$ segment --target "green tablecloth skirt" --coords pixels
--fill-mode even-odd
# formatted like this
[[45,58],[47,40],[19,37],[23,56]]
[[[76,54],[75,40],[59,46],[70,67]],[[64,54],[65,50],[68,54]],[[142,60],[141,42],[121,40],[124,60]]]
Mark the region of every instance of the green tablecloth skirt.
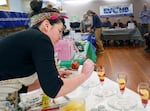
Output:
[[[87,41],[81,41],[81,45],[82,43],[84,47],[84,51],[79,53],[81,54],[82,56],[82,54],[86,56],[86,58],[88,58],[92,60],[94,62],[98,61],[97,60],[97,57],[94,51],[91,43]],[[75,60],[78,60],[80,63],[80,65],[84,65],[83,64],[86,59],[82,57],[80,57],[80,56],[77,52],[76,50],[74,56],[72,59],[68,60],[62,60],[60,63],[60,67],[64,66],[68,68],[70,68],[71,63]]]

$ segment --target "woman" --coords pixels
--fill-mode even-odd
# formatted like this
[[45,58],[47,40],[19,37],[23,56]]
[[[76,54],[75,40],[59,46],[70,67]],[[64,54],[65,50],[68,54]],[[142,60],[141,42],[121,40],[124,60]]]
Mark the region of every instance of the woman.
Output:
[[82,33],[91,32],[91,20],[89,19],[87,14],[84,14],[83,17],[83,19],[80,24],[80,32]]
[[27,77],[33,75],[33,73],[37,72],[39,81],[42,89],[49,97],[53,98],[61,96],[66,94],[72,91],[84,82],[92,73],[94,69],[94,63],[90,60],[88,59],[84,62],[81,74],[73,78],[63,79],[60,76],[55,65],[54,54],[54,44],[58,42],[61,38],[63,29],[63,24],[61,20],[64,17],[57,13],[51,12],[46,8],[40,8],[42,7],[41,2],[34,1],[32,2],[31,3],[31,8],[33,9],[33,13],[31,15],[31,25],[32,27],[24,31],[14,33],[0,40],[0,81],[5,80],[17,78]]

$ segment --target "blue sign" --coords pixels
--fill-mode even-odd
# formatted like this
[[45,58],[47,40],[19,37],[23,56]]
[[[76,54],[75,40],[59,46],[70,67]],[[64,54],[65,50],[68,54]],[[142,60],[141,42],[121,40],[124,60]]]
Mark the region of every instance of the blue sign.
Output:
[[126,5],[116,6],[100,6],[100,15],[101,17],[116,16],[128,16],[133,14],[133,7],[131,3],[130,5]]

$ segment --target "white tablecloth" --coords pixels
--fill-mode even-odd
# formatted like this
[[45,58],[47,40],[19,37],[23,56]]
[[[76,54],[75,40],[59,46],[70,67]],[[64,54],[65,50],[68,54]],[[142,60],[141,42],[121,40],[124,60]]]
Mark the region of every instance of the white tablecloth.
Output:
[[[90,78],[86,81],[79,87],[75,90],[67,95],[68,97],[73,98],[85,98],[86,104],[86,111],[90,111],[94,108],[98,108],[98,106],[101,107],[105,107],[106,110],[100,110],[103,111],[118,111],[118,109],[115,109],[108,105],[109,102],[116,98],[116,99],[123,95],[120,94],[120,93],[118,84],[115,82],[111,80],[106,77],[105,80],[104,84],[102,88],[106,91],[103,92],[105,93],[103,97],[100,97],[96,96],[96,91],[98,91],[98,88],[101,89],[101,86],[97,75],[94,71]],[[129,104],[133,102],[134,102],[133,108],[127,111],[145,111],[141,108],[143,108],[140,97],[138,94],[127,88],[126,87],[123,97],[124,99],[125,97]],[[147,106],[146,111],[150,111],[150,99],[149,102]],[[58,98],[55,100],[60,102],[62,100],[63,102],[64,98],[62,97]],[[90,87],[88,88],[84,88],[86,87],[90,82]]]
[[[106,77],[104,83],[102,87],[101,85],[96,72],[93,72],[93,73],[90,78],[86,81],[80,86],[72,92],[66,95],[68,97],[71,99],[77,98],[81,98],[85,99],[86,107],[86,111],[123,111],[150,111],[150,100],[145,110],[143,108],[140,97],[138,94],[127,88],[126,88],[124,93],[123,96],[120,94],[118,83],[115,82],[111,80]],[[60,98],[55,98],[56,105],[57,104],[61,104],[68,101],[63,97],[58,97]],[[117,104],[126,104],[125,105],[124,109],[128,109],[127,110],[121,110],[120,108],[116,109],[117,108],[112,106]],[[79,75],[82,68],[82,66],[80,66],[78,72],[74,73],[74,76]],[[34,93],[36,92],[33,92],[33,94],[31,92],[27,94],[31,94],[32,98],[37,98],[35,94]],[[39,90],[41,89],[37,90],[36,94],[42,90]],[[103,97],[101,94],[101,91],[103,91]],[[133,108],[129,109],[127,108],[130,106]],[[115,102],[119,100],[120,103],[117,103]],[[100,107],[101,110],[96,110]],[[124,99],[119,99],[121,98],[126,98]],[[56,110],[54,111],[58,111],[60,110]],[[126,101],[121,101],[124,100]],[[39,111],[41,110],[36,110]],[[100,93],[98,93],[99,91]],[[29,98],[31,99],[31,97]],[[88,86],[90,87],[87,87]],[[39,96],[40,98],[40,95]]]

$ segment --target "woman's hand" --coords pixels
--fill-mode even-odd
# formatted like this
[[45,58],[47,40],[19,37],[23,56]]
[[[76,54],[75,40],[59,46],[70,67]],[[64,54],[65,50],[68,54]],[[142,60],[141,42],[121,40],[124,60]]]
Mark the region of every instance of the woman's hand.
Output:
[[92,73],[94,69],[94,63],[89,59],[87,59],[84,63],[83,65],[81,74],[80,74],[76,76],[65,79],[62,79],[64,84],[62,86],[58,94],[57,93],[57,97],[63,96],[67,94],[72,91],[78,87],[86,80],[87,80],[88,76],[89,78]]
[[72,72],[68,70],[66,69],[68,68],[60,68],[58,71],[60,75],[60,77],[65,78],[70,75],[72,74]]
[[82,70],[83,75],[84,73],[87,78],[91,75],[94,70],[94,67],[95,65],[93,61],[89,59],[88,59],[84,62]]

